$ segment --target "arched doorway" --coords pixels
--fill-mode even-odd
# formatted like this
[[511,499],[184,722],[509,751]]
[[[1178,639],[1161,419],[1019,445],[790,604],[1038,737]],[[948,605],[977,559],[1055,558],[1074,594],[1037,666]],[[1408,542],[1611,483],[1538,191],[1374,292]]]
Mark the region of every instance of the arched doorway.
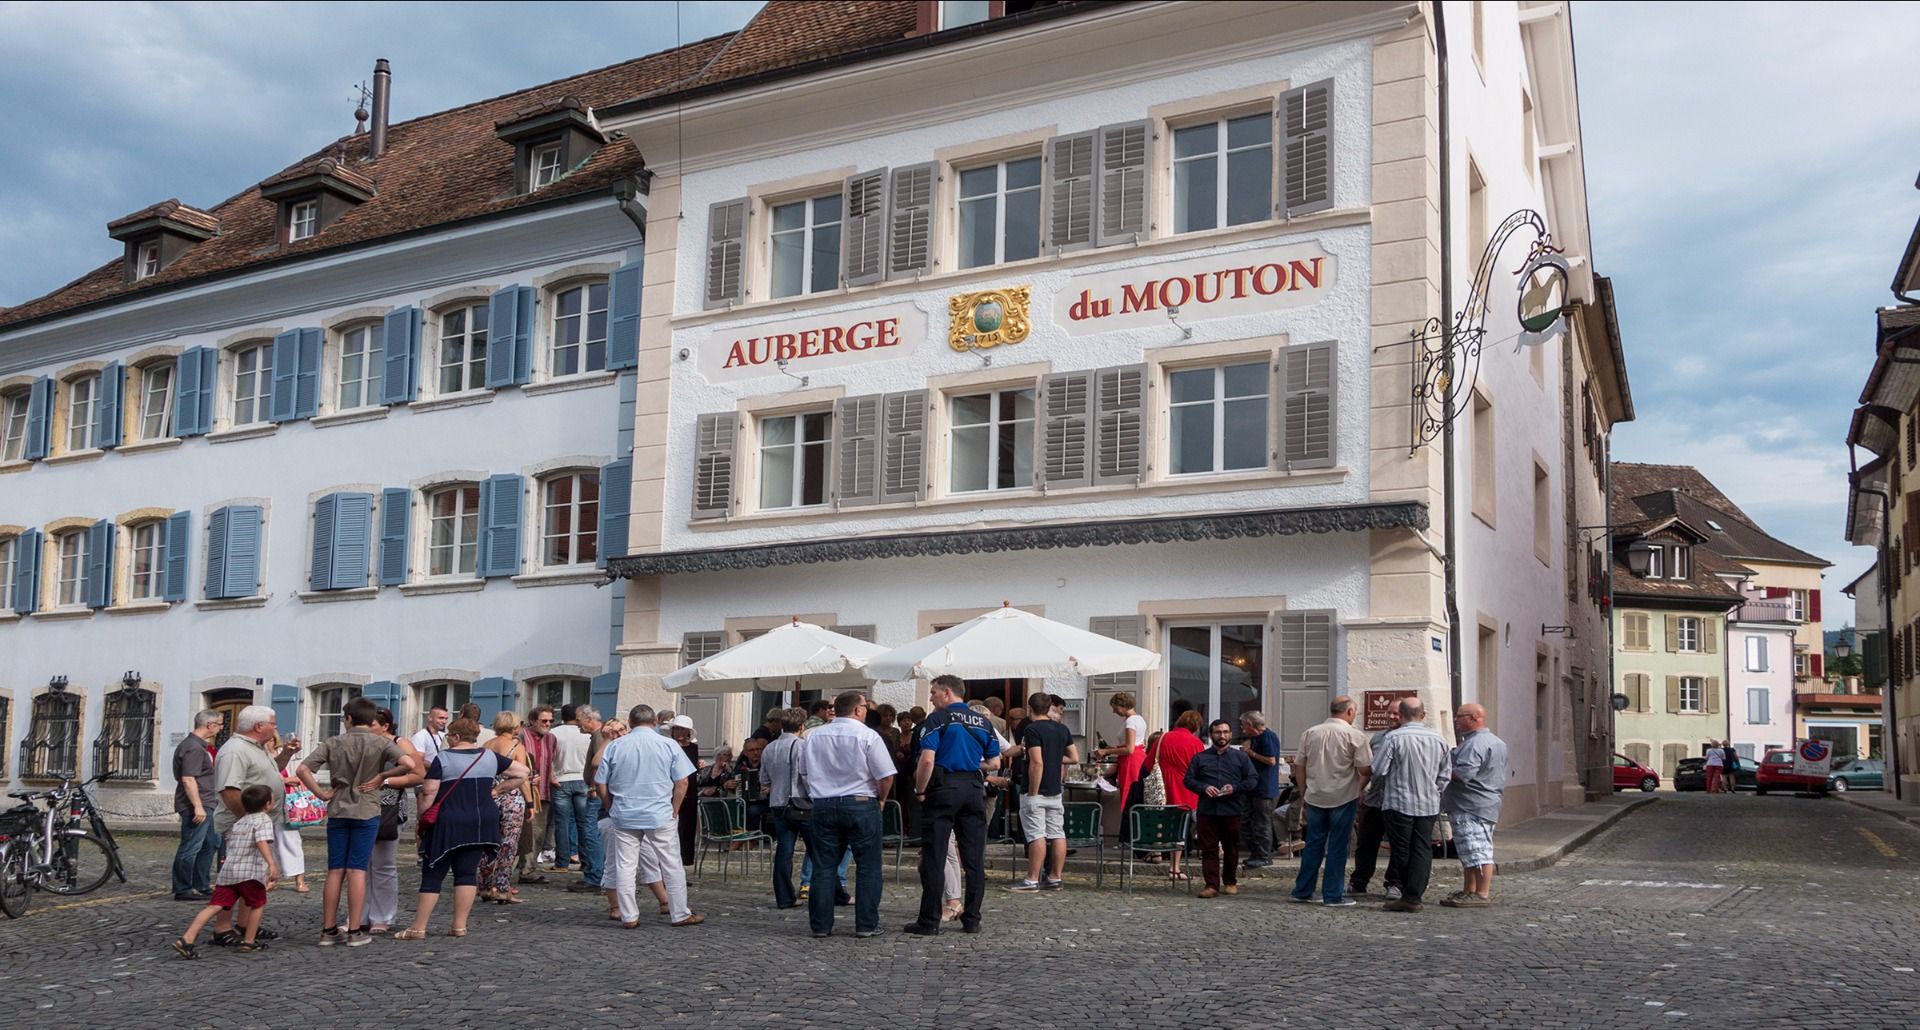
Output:
[[233,733],[239,713],[242,709],[255,703],[254,691],[243,689],[222,689],[207,691],[203,694],[206,709],[221,713],[224,717],[222,728],[214,743],[216,750],[226,742]]

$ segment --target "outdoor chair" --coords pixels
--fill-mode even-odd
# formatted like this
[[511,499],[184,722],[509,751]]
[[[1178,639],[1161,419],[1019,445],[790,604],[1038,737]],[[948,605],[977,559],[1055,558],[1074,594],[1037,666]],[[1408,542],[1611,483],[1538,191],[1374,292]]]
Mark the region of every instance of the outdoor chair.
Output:
[[[700,876],[708,849],[718,849],[720,856],[722,883],[726,881],[729,864],[736,845],[744,845],[746,850],[761,852],[764,846],[771,845],[773,841],[767,834],[745,827],[745,803],[740,798],[700,798],[698,804],[700,834],[695,875]],[[747,873],[749,857],[743,850],[741,861],[743,874]]]
[[1095,851],[1096,888],[1103,886],[1104,866],[1103,810],[1099,802],[1075,802],[1065,804],[1063,828],[1066,839],[1066,846],[1070,851],[1091,848]]
[[882,805],[881,845],[883,849],[892,848],[894,852],[893,864],[896,883],[900,881],[902,857],[906,848],[920,848],[921,840],[918,836],[907,836],[904,831],[904,813],[899,801],[889,800]]
[[1129,819],[1132,841],[1126,852],[1124,879],[1128,896],[1132,894],[1137,856],[1141,853],[1172,855],[1187,848],[1189,835],[1192,827],[1192,813],[1178,806],[1149,806],[1141,805],[1129,811]]

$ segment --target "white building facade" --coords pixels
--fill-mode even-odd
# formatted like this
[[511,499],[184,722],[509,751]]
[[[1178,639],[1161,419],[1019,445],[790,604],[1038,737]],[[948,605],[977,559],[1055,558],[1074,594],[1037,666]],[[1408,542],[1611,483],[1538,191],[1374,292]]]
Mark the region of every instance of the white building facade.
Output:
[[1794,682],[1792,659],[1795,636],[1799,628],[1790,598],[1767,598],[1763,587],[1747,583],[1741,586],[1744,601],[1727,618],[1728,738],[1742,756],[1755,760],[1763,758],[1768,748],[1791,747],[1795,737]]

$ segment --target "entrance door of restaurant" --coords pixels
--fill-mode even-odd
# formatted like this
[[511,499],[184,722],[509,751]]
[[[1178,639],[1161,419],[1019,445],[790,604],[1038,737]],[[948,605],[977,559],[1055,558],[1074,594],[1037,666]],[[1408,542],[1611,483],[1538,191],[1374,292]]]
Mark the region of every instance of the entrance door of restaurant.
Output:
[[1026,686],[1028,681],[1023,678],[995,678],[993,679],[970,679],[965,681],[968,701],[984,701],[990,697],[999,697],[1004,704],[1003,712],[1008,708],[1023,707],[1027,693]]
[[242,709],[255,703],[254,691],[243,689],[224,689],[204,692],[205,708],[221,713],[226,718],[213,746],[216,750],[228,740],[234,731],[239,713]]

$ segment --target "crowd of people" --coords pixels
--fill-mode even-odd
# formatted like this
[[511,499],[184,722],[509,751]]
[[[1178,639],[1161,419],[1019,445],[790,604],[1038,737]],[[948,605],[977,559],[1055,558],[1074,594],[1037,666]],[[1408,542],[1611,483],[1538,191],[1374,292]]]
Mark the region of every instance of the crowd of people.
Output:
[[[583,704],[500,712],[483,728],[478,707],[430,710],[416,734],[399,736],[392,711],[359,697],[343,706],[344,731],[303,752],[297,737],[281,738],[272,708],[252,705],[238,712],[230,739],[214,753],[224,717],[206,710],[173,755],[181,839],[171,873],[175,899],[205,903],[173,949],[192,959],[208,926],[213,944],[254,952],[278,937],[259,920],[269,891],[291,876],[296,891],[307,892],[302,838],[288,811],[324,804],[326,863],[317,944],[359,947],[384,934],[400,942],[425,940],[450,874],[454,893],[445,933],[465,937],[475,902],[522,904],[521,888],[578,869],[567,891],[603,894],[609,920],[636,929],[642,887],[671,927],[702,925],[688,898],[686,870],[700,842],[696,798],[731,798],[743,821],[729,831],[770,830],[773,903],[782,910],[804,905],[814,937],[833,935],[838,907],[852,907],[857,939],[878,935],[884,837],[920,840],[918,915],[901,932],[935,936],[950,922],[969,934],[981,930],[989,813],[1002,806],[1008,835],[1025,839],[1026,873],[1007,889],[1030,894],[1063,889],[1067,854],[1064,795],[1070,769],[1083,761],[1060,696],[1035,692],[1021,709],[990,698],[969,703],[963,681],[944,675],[930,684],[930,709],[895,710],[857,691],[772,713],[736,753],[724,746],[703,762],[690,718],[637,704],[622,722]],[[1169,879],[1186,881],[1187,844],[1198,847],[1203,899],[1237,895],[1239,872],[1272,864],[1278,818],[1291,808],[1305,835],[1292,901],[1347,906],[1368,892],[1382,838],[1392,853],[1384,880],[1388,911],[1419,912],[1430,876],[1433,823],[1445,811],[1463,867],[1463,887],[1440,903],[1459,908],[1491,905],[1492,843],[1507,766],[1506,745],[1485,728],[1484,710],[1465,704],[1456,715],[1457,747],[1427,726],[1420,701],[1405,698],[1392,709],[1393,727],[1368,735],[1355,728],[1353,701],[1335,698],[1328,721],[1307,730],[1291,760],[1259,711],[1208,724],[1197,711],[1182,711],[1168,731],[1149,734],[1130,694],[1112,698],[1123,728],[1120,742],[1092,750],[1091,761],[1111,760],[1122,811],[1119,847],[1133,847],[1131,811],[1145,805],[1186,811],[1191,825],[1167,857]],[[409,836],[416,847],[421,879],[410,922],[399,930],[398,845]],[[1277,810],[1285,763],[1296,796]],[[1358,825],[1352,878],[1345,864]],[[792,864],[806,844],[797,887]]]

